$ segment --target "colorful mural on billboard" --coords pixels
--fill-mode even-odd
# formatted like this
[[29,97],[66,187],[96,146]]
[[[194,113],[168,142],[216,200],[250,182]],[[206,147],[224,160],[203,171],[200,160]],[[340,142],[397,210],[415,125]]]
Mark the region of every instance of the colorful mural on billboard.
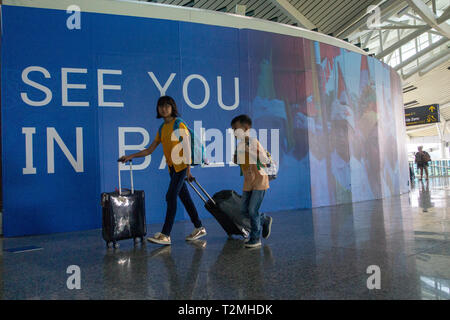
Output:
[[[408,191],[407,166],[405,144],[405,128],[402,118],[403,110],[400,78],[390,67],[372,58],[329,45],[308,40],[265,33],[253,33],[249,42],[250,74],[252,78],[250,92],[253,117],[262,121],[265,127],[279,127],[281,131],[281,154],[282,168],[289,171],[300,184],[310,182],[310,195],[299,194],[301,201],[314,207],[377,199],[403,193]],[[291,158],[293,165],[291,169],[287,163]]]

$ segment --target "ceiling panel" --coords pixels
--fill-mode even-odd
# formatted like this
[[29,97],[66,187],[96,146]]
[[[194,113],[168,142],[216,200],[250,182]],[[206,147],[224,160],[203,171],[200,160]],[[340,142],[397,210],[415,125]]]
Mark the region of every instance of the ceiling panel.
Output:
[[260,17],[267,20],[268,20],[275,16],[277,14],[281,14],[279,9],[278,8],[274,6],[273,8],[262,16]]
[[264,3],[258,7],[255,11],[255,15],[258,17],[265,14],[267,12],[273,8],[273,4],[269,1],[263,1]]
[[346,1],[347,0],[338,0],[336,1],[332,1],[328,2],[328,7],[324,7],[322,11],[320,11],[318,15],[313,19],[315,20],[317,25],[321,25],[331,18],[329,16],[335,12],[337,7],[342,3]]
[[[443,106],[450,103],[450,69],[450,61],[447,62],[437,67],[428,73],[422,76],[417,74],[403,83],[403,88],[410,86],[415,86],[417,89],[404,94],[404,101],[405,103],[416,100],[420,103],[417,106],[437,103]],[[450,119],[448,112],[444,113],[446,121]]]
[[215,1],[209,1],[206,8],[204,9],[213,10],[217,10],[222,8],[227,5],[229,1],[217,0]]
[[308,18],[312,21],[317,22],[320,15],[328,9],[328,10],[331,8],[337,8],[337,4],[336,6],[337,1],[321,1],[320,4],[317,5],[312,8],[308,13]]
[[306,1],[306,3],[300,7],[299,11],[305,16],[309,15],[310,12],[316,8],[316,7],[321,5],[320,0],[308,0],[310,1]]
[[[332,1],[322,0],[288,0],[292,6],[296,8],[303,15],[326,34],[334,32],[352,20],[359,17],[365,12],[368,5],[382,1],[378,0],[363,1],[359,0],[336,0]],[[281,23],[293,24],[293,20],[282,11],[269,0],[228,0],[224,1],[216,0],[196,0],[193,7],[211,10],[217,10],[226,6],[227,12],[234,13],[236,4],[246,5],[246,12],[255,10],[255,17],[266,19],[270,19],[277,15]],[[156,2],[173,5],[186,5],[191,0],[159,0]]]
[[[256,11],[262,6],[263,6],[266,1],[262,0],[251,0],[246,3],[246,12],[255,11],[255,13],[253,17],[257,17],[260,18],[256,15]],[[273,7],[273,5],[270,6]]]
[[442,118],[449,121],[450,121],[450,107],[446,107],[442,109],[441,108],[440,112],[441,120]]
[[261,15],[262,12],[266,12],[273,9],[273,8],[277,8],[276,7],[271,1],[267,1],[263,0],[260,4],[255,10],[255,14],[257,12]]
[[362,17],[367,13],[367,9],[370,5],[374,5],[381,1],[371,0],[373,1],[358,1],[354,2],[352,6],[348,9],[348,13],[346,16],[336,20],[336,23],[331,27],[333,32],[335,32],[339,30],[345,26],[353,22],[358,20]]
[[358,1],[359,0],[347,0],[342,3],[336,10],[335,14],[329,15],[328,14],[329,19],[323,23],[324,24],[318,26],[320,30],[322,28],[324,33],[331,33],[339,28],[340,25],[345,21],[347,21],[347,19],[353,8],[357,5]]
[[245,4],[243,3],[248,1],[246,1],[232,0],[227,6],[229,14],[230,13],[235,13],[235,8],[237,4]]
[[[197,8],[203,8],[204,5],[209,1],[211,0],[197,0],[199,1],[195,1],[194,7]],[[166,3],[170,1],[162,0],[164,1],[158,1],[161,3]]]
[[424,129],[419,131],[419,130],[407,134],[411,137],[419,137],[430,136],[434,136],[438,135],[437,127],[435,126],[431,126],[429,127]]

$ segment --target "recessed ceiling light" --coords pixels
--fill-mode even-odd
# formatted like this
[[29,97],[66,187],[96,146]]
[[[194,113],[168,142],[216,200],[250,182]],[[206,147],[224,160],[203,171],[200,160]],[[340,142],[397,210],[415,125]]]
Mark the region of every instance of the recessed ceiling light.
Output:
[[410,86],[403,88],[403,93],[407,93],[409,92],[417,89],[417,87],[413,85],[410,85]]
[[419,104],[420,103],[416,100],[412,101],[409,102],[404,104],[404,106],[405,108],[414,106],[415,105]]

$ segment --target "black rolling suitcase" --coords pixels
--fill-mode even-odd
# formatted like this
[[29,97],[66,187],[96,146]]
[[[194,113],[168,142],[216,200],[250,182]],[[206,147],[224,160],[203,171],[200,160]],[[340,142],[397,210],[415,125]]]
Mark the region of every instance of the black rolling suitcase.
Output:
[[119,247],[118,240],[132,239],[136,242],[140,241],[143,242],[146,234],[145,199],[145,193],[141,190],[134,190],[133,183],[132,163],[130,163],[131,190],[121,188],[120,169],[120,162],[118,171],[119,177],[119,192],[101,193],[102,217],[102,235],[108,247],[114,246],[115,248]]
[[186,179],[189,184],[196,192],[205,203],[205,207],[215,218],[226,232],[229,237],[232,235],[239,235],[244,237],[248,237],[250,230],[250,222],[248,218],[242,216],[240,210],[242,197],[233,190],[225,190],[215,193],[212,198],[200,184],[199,184],[195,178],[194,180],[197,185],[203,192],[207,196],[208,200],[206,199],[190,181]]

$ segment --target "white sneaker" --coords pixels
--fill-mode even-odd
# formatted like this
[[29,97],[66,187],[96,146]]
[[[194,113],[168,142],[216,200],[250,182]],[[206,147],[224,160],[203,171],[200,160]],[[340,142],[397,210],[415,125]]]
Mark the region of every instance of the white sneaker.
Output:
[[159,232],[152,237],[147,238],[148,241],[158,244],[166,245],[170,245],[171,243],[171,241],[170,236],[167,236]]
[[258,238],[258,240],[254,239],[250,239],[249,241],[245,243],[245,247],[248,248],[256,248],[261,246],[261,242]]
[[206,235],[207,233],[205,228],[203,227],[199,227],[201,228],[195,228],[192,233],[188,236],[186,237],[186,241],[191,241],[196,240]]

